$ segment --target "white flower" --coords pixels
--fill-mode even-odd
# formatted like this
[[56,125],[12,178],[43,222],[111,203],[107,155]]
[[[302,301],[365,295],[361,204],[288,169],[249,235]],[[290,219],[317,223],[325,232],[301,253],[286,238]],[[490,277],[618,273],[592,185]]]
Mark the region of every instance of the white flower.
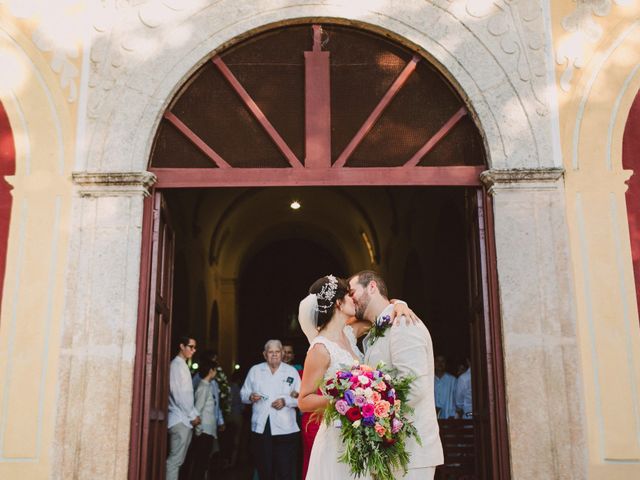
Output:
[[365,390],[363,388],[359,387],[358,386],[355,390],[356,397],[357,396],[364,396],[365,394]]
[[370,388],[366,388],[364,391],[364,395],[367,400],[371,400],[373,394],[373,390]]
[[355,428],[358,428],[360,426],[361,422],[361,420],[356,420],[358,421],[353,422],[352,426]]
[[384,380],[389,381],[391,381],[391,376],[389,374],[385,374],[384,376]]
[[367,376],[361,375],[359,376],[358,377],[358,381],[359,381],[361,385],[365,386],[370,384],[371,383],[370,379]]

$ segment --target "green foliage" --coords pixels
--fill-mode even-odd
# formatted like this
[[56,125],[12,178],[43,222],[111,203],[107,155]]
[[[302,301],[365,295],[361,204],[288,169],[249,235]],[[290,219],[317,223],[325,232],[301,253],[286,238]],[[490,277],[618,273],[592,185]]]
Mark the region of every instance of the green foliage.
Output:
[[[337,372],[335,377],[327,381],[323,387],[323,393],[331,398],[324,412],[324,420],[329,426],[339,422],[341,426],[340,433],[343,449],[339,454],[338,460],[348,465],[356,478],[371,475],[377,480],[392,480],[398,477],[401,472],[407,473],[410,456],[406,449],[407,440],[414,437],[419,444],[422,444],[416,429],[408,417],[414,411],[406,402],[414,379],[409,377],[393,377],[394,372],[379,365],[376,369],[384,375],[374,376],[369,387],[374,391],[383,393],[392,388],[395,392],[395,398],[401,402],[393,404],[386,415],[375,415],[375,424],[365,424],[364,419],[352,421],[344,412],[340,414],[335,402],[346,401],[345,392],[349,390],[362,392],[362,387],[356,389],[351,378],[341,378],[341,374],[355,371],[365,366],[359,366]],[[394,418],[403,424],[392,434]]]

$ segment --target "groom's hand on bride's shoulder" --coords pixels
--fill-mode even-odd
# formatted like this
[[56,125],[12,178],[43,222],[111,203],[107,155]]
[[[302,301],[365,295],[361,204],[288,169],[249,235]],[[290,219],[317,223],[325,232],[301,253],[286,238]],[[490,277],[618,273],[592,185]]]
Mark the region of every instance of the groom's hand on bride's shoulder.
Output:
[[392,299],[391,302],[394,306],[393,310],[391,314],[391,319],[394,326],[400,325],[400,319],[403,315],[407,320],[407,324],[411,324],[416,325],[421,323],[421,319],[409,308],[406,302],[400,300]]

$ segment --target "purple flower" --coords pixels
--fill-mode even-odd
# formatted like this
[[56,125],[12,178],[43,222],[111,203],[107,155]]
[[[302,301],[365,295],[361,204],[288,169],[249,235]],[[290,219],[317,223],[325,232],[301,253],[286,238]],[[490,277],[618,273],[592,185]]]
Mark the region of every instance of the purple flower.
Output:
[[378,325],[381,326],[383,326],[388,325],[391,321],[391,317],[388,315],[383,315],[385,316],[381,317],[380,321],[378,321]]
[[352,377],[352,376],[351,372],[345,371],[339,371],[337,375],[339,379],[348,379]]
[[403,426],[403,422],[402,422],[396,418],[395,417],[392,421],[392,433],[395,434],[399,431],[400,431]]
[[349,405],[353,405],[354,403],[355,395],[353,391],[351,390],[346,390],[344,394],[344,398],[348,404]]
[[358,395],[357,397],[356,395],[354,402],[356,406],[361,407],[366,403],[366,399],[364,396]]
[[342,415],[345,415],[346,413],[349,409],[349,405],[343,400],[338,400],[335,404],[336,411]]
[[396,398],[395,389],[391,389],[387,391],[387,400],[391,402],[393,402],[395,399]]
[[375,418],[374,416],[370,416],[368,417],[364,417],[362,420],[363,425],[370,427],[372,427],[375,423]]

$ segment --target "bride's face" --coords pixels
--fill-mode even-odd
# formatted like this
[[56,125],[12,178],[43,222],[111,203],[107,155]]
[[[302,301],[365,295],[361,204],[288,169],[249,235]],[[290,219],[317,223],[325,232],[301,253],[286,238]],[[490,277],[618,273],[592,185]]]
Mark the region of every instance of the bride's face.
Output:
[[340,311],[349,317],[355,316],[356,310],[354,300],[350,294],[348,294],[341,300]]

